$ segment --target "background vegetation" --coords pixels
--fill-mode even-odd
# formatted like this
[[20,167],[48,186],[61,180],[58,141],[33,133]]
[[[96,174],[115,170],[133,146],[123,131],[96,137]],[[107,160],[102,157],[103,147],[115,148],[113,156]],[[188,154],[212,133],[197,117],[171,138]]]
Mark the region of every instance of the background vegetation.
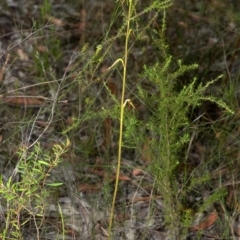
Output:
[[239,175],[238,171],[239,159],[238,123],[239,107],[239,53],[239,22],[238,11],[240,7],[235,1],[147,1],[74,1],[70,4],[65,1],[29,1],[23,4],[5,0],[0,7],[0,39],[1,65],[0,78],[1,90],[0,179],[0,239],[182,239],[231,239],[239,236]]

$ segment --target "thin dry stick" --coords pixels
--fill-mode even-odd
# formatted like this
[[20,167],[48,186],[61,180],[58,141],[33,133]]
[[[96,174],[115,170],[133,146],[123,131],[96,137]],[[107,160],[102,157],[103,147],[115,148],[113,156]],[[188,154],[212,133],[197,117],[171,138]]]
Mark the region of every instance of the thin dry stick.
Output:
[[4,64],[0,72],[0,82],[2,82],[3,77],[7,66],[8,60],[9,62],[10,54],[8,54],[5,62],[4,63]]

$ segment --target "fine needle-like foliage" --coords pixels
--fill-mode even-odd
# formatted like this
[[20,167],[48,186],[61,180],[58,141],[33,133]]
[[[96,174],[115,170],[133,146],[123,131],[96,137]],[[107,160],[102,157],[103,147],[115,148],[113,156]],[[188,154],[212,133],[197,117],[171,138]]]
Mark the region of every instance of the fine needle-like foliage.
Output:
[[[179,91],[177,88],[177,80],[187,72],[199,67],[195,64],[189,65],[185,65],[180,61],[177,62],[177,70],[172,71],[174,62],[171,56],[167,55],[162,63],[157,63],[153,66],[145,66],[142,76],[148,79],[153,86],[155,90],[154,94],[149,94],[139,85],[139,94],[142,100],[151,111],[151,115],[148,119],[145,125],[145,129],[151,132],[153,136],[150,145],[150,153],[152,160],[150,167],[151,172],[154,177],[156,182],[155,186],[162,196],[164,200],[165,222],[168,229],[172,237],[180,237],[182,232],[186,232],[184,227],[188,229],[189,225],[184,223],[183,219],[189,219],[189,214],[185,211],[185,216],[181,216],[182,203],[186,196],[186,191],[180,191],[176,169],[178,165],[184,161],[184,157],[179,156],[184,147],[190,140],[190,125],[188,115],[190,108],[194,108],[200,105],[204,101],[209,101],[213,102],[230,113],[233,113],[223,101],[212,96],[205,96],[204,93],[208,86],[217,81],[221,76],[214,80],[210,81],[204,85],[200,84],[196,86],[196,78],[194,78],[190,84],[184,86]],[[161,44],[159,51],[167,52],[167,48],[161,49],[163,45]],[[204,181],[204,176],[203,179],[198,179],[198,182]],[[162,43],[164,39],[159,40]]]

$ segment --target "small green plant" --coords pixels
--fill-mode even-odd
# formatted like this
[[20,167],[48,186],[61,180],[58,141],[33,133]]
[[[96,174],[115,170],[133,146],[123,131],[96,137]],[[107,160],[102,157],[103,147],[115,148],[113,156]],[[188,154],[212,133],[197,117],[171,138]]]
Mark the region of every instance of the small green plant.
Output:
[[[191,213],[188,211],[182,211],[182,204],[190,188],[180,191],[178,182],[177,167],[185,161],[185,157],[180,158],[179,154],[190,140],[190,123],[188,118],[188,114],[191,108],[195,108],[201,105],[203,101],[213,102],[231,114],[234,112],[220,99],[204,94],[206,90],[210,85],[215,83],[221,76],[205,84],[196,84],[196,78],[179,90],[178,79],[188,72],[197,68],[198,64],[184,65],[181,60],[177,60],[177,66],[171,56],[167,52],[168,48],[164,38],[164,32],[166,28],[164,5],[160,5],[158,10],[163,9],[164,14],[163,19],[162,30],[159,34],[159,39],[154,39],[162,56],[162,62],[153,65],[144,67],[144,73],[140,75],[149,81],[153,88],[155,93],[150,93],[139,85],[137,95],[150,111],[150,115],[146,122],[140,122],[132,111],[127,111],[124,114],[124,108],[127,103],[132,101],[125,99],[125,86],[126,86],[128,54],[129,51],[128,46],[129,37],[133,29],[131,29],[131,20],[137,22],[136,16],[132,16],[135,11],[136,1],[123,2],[128,8],[128,13],[125,17],[126,21],[125,50],[123,59],[119,59],[115,61],[112,67],[120,62],[123,67],[123,73],[122,94],[120,108],[120,121],[118,159],[116,182],[109,224],[108,239],[111,239],[111,231],[113,215],[118,185],[121,162],[122,147],[132,145],[134,136],[136,145],[145,137],[140,135],[146,132],[150,132],[153,136],[150,143],[150,153],[152,161],[150,165],[150,170],[156,181],[156,187],[163,197],[165,205],[165,223],[171,237],[184,239],[191,223]],[[204,175],[203,178],[197,180],[191,179],[192,184],[191,189],[195,187],[206,179]],[[144,10],[141,14],[156,7],[157,2],[155,0],[150,7]],[[140,136],[136,136],[136,129],[141,129],[142,132],[137,131]],[[219,199],[224,195],[216,193]],[[216,201],[215,197],[209,204],[209,205]],[[136,36],[139,33],[135,31]]]
[[47,80],[49,81],[49,85],[56,91],[56,82],[54,85],[50,80],[56,80],[58,77],[56,71],[54,71],[54,65],[58,65],[63,53],[62,52],[60,39],[57,33],[57,26],[51,22],[51,18],[53,18],[52,13],[52,8],[51,4],[48,0],[44,0],[44,1],[40,10],[40,15],[38,20],[33,20],[33,28],[34,32],[32,33],[36,39],[41,37],[42,41],[40,46],[38,41],[35,41],[33,45],[32,44],[33,49],[32,53],[35,66],[34,67],[38,79],[45,82]]
[[[185,65],[179,60],[177,70],[171,71],[174,67],[171,55],[166,55],[165,59],[163,63],[158,63],[151,67],[145,66],[142,76],[148,79],[153,85],[155,90],[155,94],[150,94],[139,85],[139,95],[143,101],[151,111],[151,115],[145,125],[147,130],[151,132],[153,135],[150,145],[150,151],[152,162],[150,166],[150,170],[156,180],[156,187],[164,198],[165,208],[165,218],[167,229],[169,229],[172,237],[183,238],[187,236],[181,236],[181,232],[187,232],[188,224],[183,224],[181,215],[182,203],[186,197],[187,191],[179,191],[178,176],[176,169],[179,164],[184,162],[184,158],[179,157],[183,148],[190,140],[190,125],[188,115],[190,108],[194,108],[200,105],[204,101],[209,101],[216,104],[232,115],[232,111],[223,101],[212,96],[205,96],[204,93],[209,86],[217,81],[221,76],[214,80],[210,81],[205,85],[200,84],[196,87],[196,78],[194,78],[190,84],[185,86],[181,89],[177,91],[177,79],[185,73],[197,68],[197,64]],[[184,217],[189,223],[189,214],[187,211]],[[162,43],[159,47],[161,51],[166,52],[166,48],[161,49]],[[198,184],[202,181],[204,181],[204,177],[198,180]],[[194,183],[194,178],[190,180]],[[164,39],[161,39],[161,44]]]
[[[63,183],[48,181],[51,170],[61,162],[61,155],[67,151],[69,143],[67,143],[63,146],[55,145],[52,153],[47,153],[37,144],[34,145],[33,150],[29,151],[23,148],[19,149],[18,153],[19,159],[16,169],[12,176],[5,180],[1,177],[0,182],[1,205],[5,207],[5,223],[1,229],[2,234],[0,235],[1,239],[23,239],[23,228],[30,220],[34,223],[36,235],[36,239],[40,239],[40,228],[43,224],[44,218],[44,210],[46,203],[46,199],[50,194],[54,188],[62,184]],[[16,182],[17,175],[21,178]],[[23,215],[29,216],[22,218]]]

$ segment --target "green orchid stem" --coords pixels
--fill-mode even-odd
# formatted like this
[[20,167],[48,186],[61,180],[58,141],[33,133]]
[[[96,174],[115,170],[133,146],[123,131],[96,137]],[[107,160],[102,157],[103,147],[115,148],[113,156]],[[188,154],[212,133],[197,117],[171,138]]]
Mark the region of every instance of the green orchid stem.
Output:
[[112,239],[111,238],[111,233],[114,215],[114,213],[116,198],[118,189],[121,163],[122,145],[123,131],[124,109],[125,96],[126,78],[127,71],[128,51],[128,45],[129,37],[131,32],[130,25],[132,2],[132,0],[129,0],[129,4],[127,20],[127,25],[125,42],[124,59],[123,69],[122,90],[121,100],[120,113],[120,122],[119,137],[118,158],[116,175],[116,179],[114,193],[111,208],[109,223],[108,234],[108,240]]

